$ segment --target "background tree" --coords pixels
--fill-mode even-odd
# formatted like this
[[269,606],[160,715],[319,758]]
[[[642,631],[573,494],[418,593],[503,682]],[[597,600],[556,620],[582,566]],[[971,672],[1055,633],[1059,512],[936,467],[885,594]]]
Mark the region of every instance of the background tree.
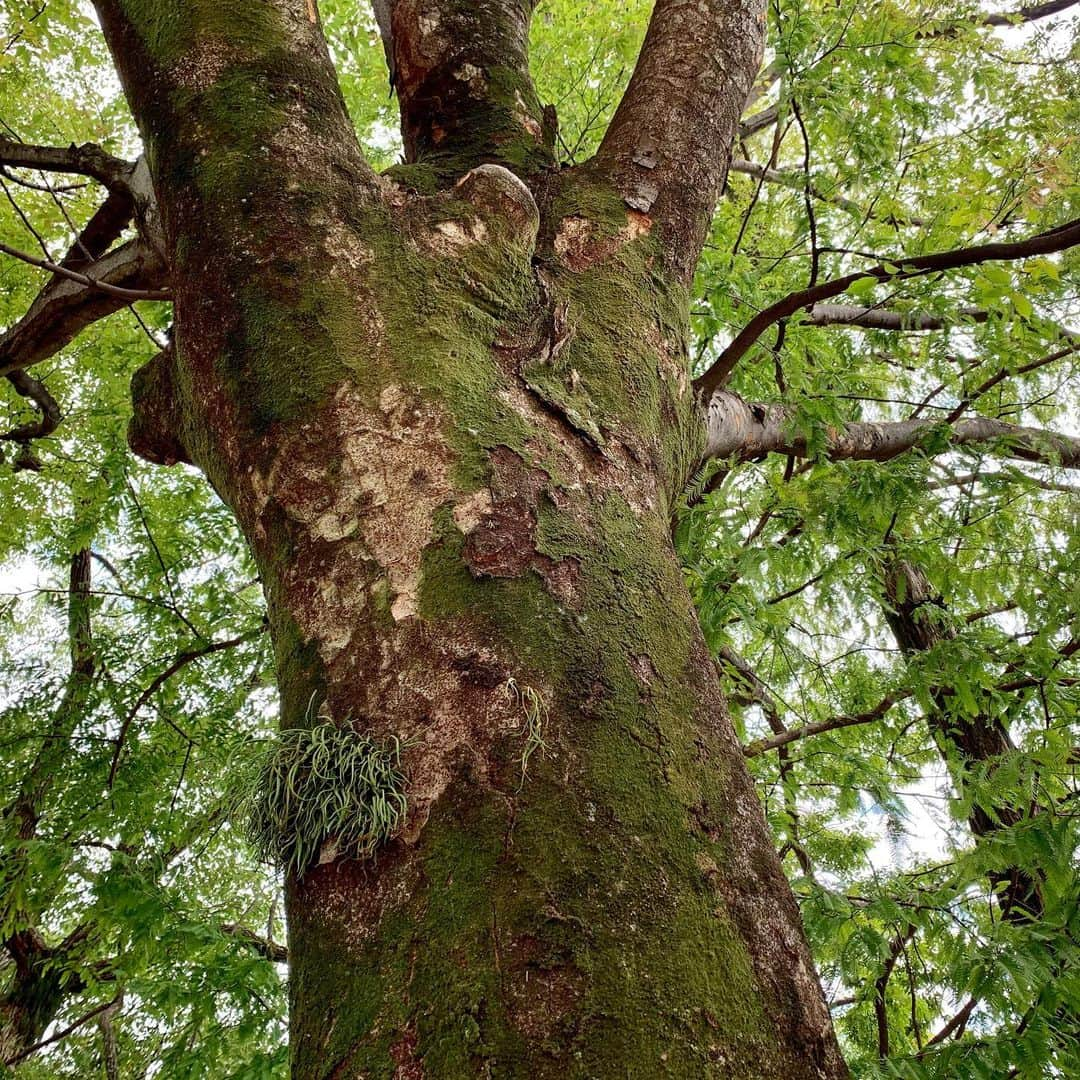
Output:
[[[4,324],[0,347],[11,412],[0,531],[13,580],[39,580],[5,607],[4,1057],[24,1075],[277,1075],[285,1069],[279,879],[242,855],[231,805],[276,717],[275,666],[285,728],[348,721],[379,738],[427,735],[403,751],[412,816],[367,876],[340,859],[290,879],[294,1055],[299,1076],[352,1067],[458,1075],[480,1067],[613,1071],[624,1053],[675,1075],[838,1070],[811,982],[768,939],[799,937],[723,723],[707,656],[695,648],[663,541],[674,518],[676,545],[796,894],[850,1067],[861,1076],[1046,1076],[1076,1060],[1075,699],[1075,407],[1076,75],[1066,2],[1001,13],[962,9],[771,7],[761,71],[750,10],[659,3],[633,80],[649,4],[546,4],[536,10],[525,72],[526,7],[394,4],[385,43],[365,6],[260,5],[237,23],[201,5],[100,8],[149,150],[147,167],[99,33],[81,7],[4,4]],[[384,986],[355,979],[357,903],[387,905],[396,880],[412,903],[374,935]],[[195,460],[238,514],[258,564],[197,472],[140,464],[122,445],[132,373],[165,346],[137,377],[132,447],[155,461]],[[321,950],[310,912],[343,892],[351,897]],[[393,164],[399,101],[407,162],[378,181],[351,141],[353,125],[374,169]],[[451,186],[478,162],[509,165],[533,195],[489,169]],[[437,703],[484,724],[464,734],[439,721]],[[773,928],[738,914],[764,888]],[[974,755],[955,736],[981,727],[1000,736]],[[347,485],[360,488],[360,534],[348,534]],[[370,678],[389,654],[402,691]],[[632,1027],[641,1045],[614,1045],[606,1027]],[[337,72],[318,59],[321,15]],[[696,263],[687,339],[682,289]],[[682,383],[697,374],[703,423]],[[322,582],[317,623],[303,589]],[[711,214],[734,133],[725,197]],[[1017,881],[1035,887],[1014,918]],[[304,973],[340,973],[329,992]],[[262,578],[277,661],[263,627]],[[387,53],[398,97],[386,98]]]

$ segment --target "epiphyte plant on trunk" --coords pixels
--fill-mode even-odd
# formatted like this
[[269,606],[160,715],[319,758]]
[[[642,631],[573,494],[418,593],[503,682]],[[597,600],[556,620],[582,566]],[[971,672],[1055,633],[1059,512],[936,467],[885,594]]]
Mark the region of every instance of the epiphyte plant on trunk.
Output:
[[[267,605],[283,732],[262,773],[252,825],[262,851],[284,865],[289,926],[291,1068],[294,1076],[627,1076],[839,1077],[846,1074],[793,896],[781,870],[670,536],[687,485],[709,458],[733,468],[769,454],[841,462],[986,445],[1019,461],[1076,467],[1078,440],[994,416],[803,423],[798,391],[750,402],[730,382],[767,335],[802,317],[858,325],[858,315],[827,303],[850,290],[890,287],[987,264],[1051,258],[1080,241],[1080,224],[1053,222],[1015,238],[867,260],[822,279],[816,241],[809,285],[755,309],[695,380],[688,339],[692,286],[762,59],[767,11],[759,0],[657,1],[632,76],[592,157],[559,167],[555,113],[541,104],[528,69],[528,0],[397,0],[376,10],[400,109],[405,162],[378,174],[363,155],[343,100],[314,0],[270,0],[241,7],[188,0],[99,0],[95,5],[146,152],[135,166],[91,150],[0,145],[0,161],[82,172],[100,179],[123,205],[74,269],[39,259],[55,276],[32,310],[1,342],[6,375],[24,372],[106,313],[168,292],[174,339],[134,376],[130,447],[149,462],[196,466],[231,511],[255,561]],[[133,218],[139,239],[109,247]],[[27,391],[49,417],[43,387]]]

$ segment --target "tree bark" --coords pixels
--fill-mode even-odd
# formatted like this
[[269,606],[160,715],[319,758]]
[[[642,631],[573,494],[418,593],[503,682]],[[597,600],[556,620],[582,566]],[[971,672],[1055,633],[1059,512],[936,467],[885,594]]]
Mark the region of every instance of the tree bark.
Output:
[[[477,152],[482,163],[434,194],[372,174],[356,147],[310,0],[245,6],[98,0],[103,24],[151,160],[171,260],[176,340],[136,382],[137,449],[151,459],[195,462],[234,512],[262,573],[276,655],[283,728],[310,726],[316,715],[380,739],[402,739],[409,814],[396,836],[369,861],[335,858],[331,836],[316,863],[288,876],[291,1037],[294,1077],[828,1077],[846,1076],[805,941],[670,543],[670,510],[704,443],[704,427],[688,381],[685,237],[632,206],[605,168],[514,174],[498,164],[501,135]],[[395,43],[407,3],[394,7]],[[400,58],[399,86],[412,85]]]

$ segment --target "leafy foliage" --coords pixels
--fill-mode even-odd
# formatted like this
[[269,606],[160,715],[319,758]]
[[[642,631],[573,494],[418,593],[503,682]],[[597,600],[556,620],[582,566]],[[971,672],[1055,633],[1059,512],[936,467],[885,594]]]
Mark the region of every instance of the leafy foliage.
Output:
[[[1080,1057],[1080,891],[1076,870],[1078,547],[1076,483],[1054,467],[1002,463],[989,447],[950,451],[942,438],[887,463],[766,460],[701,474],[686,494],[676,538],[709,641],[724,665],[740,735],[749,743],[817,725],[821,730],[750,758],[797,895],[853,1073],[859,1077],[947,1078],[1071,1076]],[[67,567],[80,549],[93,550],[93,673],[30,841],[3,817],[3,938],[36,929],[54,950],[47,964],[67,986],[52,1029],[72,1032],[14,1065],[20,1078],[84,1077],[100,1071],[105,1036],[93,1010],[118,1002],[110,1024],[125,1075],[285,1077],[285,985],[262,943],[275,940],[281,882],[241,842],[230,821],[235,762],[272,729],[275,709],[258,579],[228,513],[194,472],[146,467],[124,447],[130,374],[157,349],[169,318],[166,306],[142,303],[92,327],[36,371],[65,413],[60,429],[0,463],[0,805],[10,808],[56,729],[69,673]],[[796,289],[877,261],[1032,233],[1079,216],[1080,83],[1074,14],[1006,29],[983,26],[973,4],[774,2],[767,62],[747,118],[775,116],[745,133],[698,272],[693,318],[696,365],[704,369],[756,311]],[[854,287],[843,302],[903,317],[899,331],[819,324],[805,311],[780,324],[737,367],[733,387],[749,399],[790,403],[813,451],[844,420],[981,415],[1076,430],[1078,254]],[[0,0],[0,124],[6,136],[62,146],[89,141],[134,157],[139,143],[90,10],[74,0]],[[300,867],[358,810],[357,844],[391,826],[399,800],[374,813],[364,785],[397,790],[396,750],[323,725],[285,735],[263,778],[282,795],[258,827],[263,852]],[[562,158],[581,162],[594,149],[631,70],[650,6],[640,0],[540,4],[531,45],[538,91],[558,107]],[[396,114],[372,17],[356,0],[320,4],[347,101],[371,160],[384,167],[397,157]],[[101,201],[95,186],[24,170],[0,173],[0,241],[60,255]],[[901,647],[893,623],[909,596],[888,586],[899,563],[918,567],[934,598],[910,616],[923,648]],[[0,325],[25,313],[43,279],[35,269],[0,260]],[[1020,869],[1041,883],[1038,918],[1003,918],[1000,876]],[[958,751],[956,734],[978,723],[1006,728],[1012,748],[980,762]],[[356,804],[330,807],[300,795],[310,772],[361,793]],[[29,405],[5,384],[0,390],[0,431],[27,420]],[[971,823],[981,810],[995,826],[976,836]],[[0,966],[0,998],[16,974]],[[765,180],[738,162],[773,169]],[[941,328],[915,332],[922,315]]]

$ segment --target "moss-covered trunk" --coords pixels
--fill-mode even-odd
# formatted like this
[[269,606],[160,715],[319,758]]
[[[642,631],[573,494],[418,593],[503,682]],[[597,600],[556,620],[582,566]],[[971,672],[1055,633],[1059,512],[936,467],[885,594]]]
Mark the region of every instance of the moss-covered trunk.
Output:
[[[99,0],[104,26],[147,144],[170,253],[176,343],[137,376],[132,444],[148,458],[199,465],[234,512],[257,560],[266,592],[286,730],[329,724],[388,746],[401,739],[407,812],[370,859],[348,859],[342,836],[309,836],[288,878],[294,1076],[313,1077],[840,1077],[844,1072],[800,926],[670,545],[671,508],[700,451],[704,428],[688,382],[686,264],[670,255],[677,234],[630,204],[599,168],[553,173],[547,162],[504,152],[461,151],[488,160],[449,183],[447,158],[375,177],[358,155],[311,4],[276,0],[231,14],[217,4]],[[329,801],[348,794],[308,772],[298,778],[306,796]],[[529,94],[514,92],[519,127],[542,141]],[[529,5],[499,1],[482,9],[515,17],[519,39]],[[497,90],[494,67],[478,53],[477,95]],[[403,35],[419,6],[394,8]]]

